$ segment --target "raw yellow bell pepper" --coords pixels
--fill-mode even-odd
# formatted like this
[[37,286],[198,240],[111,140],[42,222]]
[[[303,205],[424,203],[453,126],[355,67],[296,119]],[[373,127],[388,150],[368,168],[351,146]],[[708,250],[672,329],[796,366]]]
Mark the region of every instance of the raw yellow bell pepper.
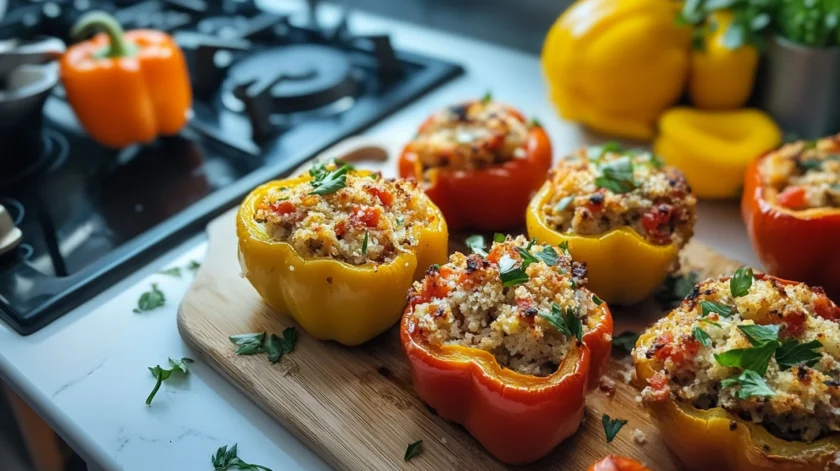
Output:
[[656,245],[649,242],[629,227],[619,227],[602,234],[593,236],[562,233],[557,231],[548,225],[541,209],[550,195],[550,183],[546,182],[530,202],[526,215],[526,224],[528,236],[546,244],[557,245],[568,241],[568,249],[572,257],[587,264],[588,288],[609,304],[629,305],[643,300],[662,284],[666,277],[673,269],[677,261],[679,249],[675,243],[664,245]]
[[579,122],[605,134],[645,140],[653,138],[656,119],[667,108],[673,105],[682,95],[689,72],[690,28],[677,25],[674,19],[679,3],[660,0],[579,0],[568,8],[552,26],[543,45],[542,63],[552,101],[564,118]]
[[732,111],[703,111],[690,108],[678,107],[668,111],[660,118],[659,125],[660,134],[654,142],[655,152],[683,172],[697,197],[711,199],[735,198],[739,195],[743,185],[745,171],[750,161],[777,147],[782,139],[781,130],[766,113],[753,109],[743,109]]
[[[414,280],[420,278],[428,267],[435,263],[442,264],[448,260],[448,232],[446,223],[441,213],[430,201],[435,217],[429,224],[417,227],[415,237],[420,241],[415,251],[400,253],[391,263],[380,264],[352,265],[329,258],[304,258],[288,243],[274,240],[254,218],[257,206],[271,188],[295,186],[312,179],[309,175],[267,183],[252,191],[243,202],[237,215],[236,226],[239,245],[239,258],[243,273],[267,304],[280,313],[288,314],[313,337],[324,340],[333,340],[348,346],[358,345],[385,331],[399,320],[406,304],[406,292]],[[359,171],[360,176],[371,173]]]
[[723,110],[734,109],[744,106],[752,91],[755,79],[759,56],[755,47],[746,45],[730,50],[724,43],[724,36],[732,20],[732,12],[719,9],[708,16],[705,28],[707,32],[703,38],[702,49],[694,49],[691,54],[691,70],[689,78],[689,93],[692,103],[699,109]]

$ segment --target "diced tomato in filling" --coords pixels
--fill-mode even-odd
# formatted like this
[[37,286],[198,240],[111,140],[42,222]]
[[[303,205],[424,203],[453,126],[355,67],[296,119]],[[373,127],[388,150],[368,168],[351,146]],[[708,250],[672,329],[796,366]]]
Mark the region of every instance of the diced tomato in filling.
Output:
[[840,308],[826,296],[819,296],[815,302],[815,310],[817,315],[828,320],[836,320],[840,319]]
[[665,400],[669,396],[670,392],[669,379],[661,373],[657,373],[648,379],[648,383],[653,393],[653,398],[658,401]]
[[339,238],[343,237],[346,233],[348,229],[348,226],[347,221],[341,221],[335,225],[335,232],[337,237]]
[[799,337],[804,331],[805,327],[806,315],[801,312],[793,312],[785,315],[784,318],[785,327],[784,332],[791,337]]
[[789,186],[777,195],[776,201],[778,205],[792,209],[797,209],[805,207],[805,191],[802,187],[796,186]]
[[440,278],[435,277],[427,280],[421,295],[424,299],[429,300],[436,298],[445,298],[450,291],[450,287]]
[[391,207],[394,201],[394,196],[391,192],[374,186],[368,187],[366,189],[367,192],[376,197],[387,207]]
[[649,211],[642,216],[642,226],[651,238],[658,243],[669,243],[671,238],[670,235],[661,231],[662,226],[669,226],[673,213],[673,207],[669,204],[662,203],[656,205]]
[[678,341],[674,342],[671,333],[666,333],[658,338],[654,344],[658,347],[653,356],[654,359],[660,362],[664,362],[669,359],[677,366],[684,364],[695,356],[699,350],[700,344],[697,340],[690,336],[684,336]]
[[296,206],[292,203],[288,201],[279,201],[271,205],[271,210],[275,213],[279,215],[284,215],[292,213],[296,211]]
[[367,227],[375,227],[379,225],[381,215],[379,208],[375,208],[366,206],[357,206],[353,208],[353,215],[351,218],[351,223],[355,225],[361,224]]

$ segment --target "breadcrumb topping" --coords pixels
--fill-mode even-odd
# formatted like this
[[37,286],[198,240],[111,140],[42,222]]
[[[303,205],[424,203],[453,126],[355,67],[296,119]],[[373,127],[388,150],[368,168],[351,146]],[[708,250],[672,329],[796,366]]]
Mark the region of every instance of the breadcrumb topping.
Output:
[[797,141],[783,146],[766,157],[761,163],[761,173],[765,183],[768,187],[767,201],[774,201],[781,206],[794,210],[829,207],[835,208],[840,207],[840,134],[813,141]]
[[[423,280],[416,282],[409,292],[409,316],[414,316],[422,337],[432,346],[456,345],[480,349],[492,353],[501,366],[526,375],[547,376],[556,371],[569,349],[576,341],[575,326],[580,326],[579,335],[584,335],[597,325],[598,318],[590,315],[601,301],[580,288],[586,284],[586,265],[574,261],[561,249],[528,241],[520,236],[494,243],[486,255],[454,253],[445,265],[430,268]],[[510,284],[510,273],[520,268],[528,256],[537,260],[530,262],[524,270],[524,277],[516,284]],[[569,330],[558,329],[558,321]]]
[[557,231],[585,235],[599,235],[617,227],[628,226],[651,243],[663,245],[675,243],[680,247],[684,246],[693,235],[696,200],[682,173],[675,168],[666,166],[654,155],[646,152],[626,151],[616,148],[595,147],[581,149],[562,159],[549,176],[550,194],[542,208],[547,223]]

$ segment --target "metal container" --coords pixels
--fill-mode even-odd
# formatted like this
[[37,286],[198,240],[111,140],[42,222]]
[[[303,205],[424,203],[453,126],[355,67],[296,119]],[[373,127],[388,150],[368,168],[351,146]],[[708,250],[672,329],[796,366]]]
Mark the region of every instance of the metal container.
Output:
[[811,139],[840,132],[840,47],[820,49],[801,46],[778,36],[774,36],[769,43],[758,94],[759,105],[770,113],[786,133],[795,133],[797,137]]

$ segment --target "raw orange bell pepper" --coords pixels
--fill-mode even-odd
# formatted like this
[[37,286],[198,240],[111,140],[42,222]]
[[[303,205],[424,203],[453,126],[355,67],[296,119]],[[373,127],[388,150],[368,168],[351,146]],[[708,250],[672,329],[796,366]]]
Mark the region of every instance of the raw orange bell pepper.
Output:
[[590,466],[587,471],[652,471],[637,461],[633,459],[622,456],[610,455]]
[[[439,168],[430,170],[431,178],[426,184],[426,193],[442,211],[450,229],[455,230],[470,228],[485,231],[500,231],[519,226],[524,222],[526,208],[531,197],[541,185],[551,164],[552,156],[551,144],[547,134],[540,125],[531,125],[525,146],[525,156],[486,168],[468,171]],[[399,159],[398,168],[399,175],[404,178],[414,178],[422,182],[424,177],[421,162],[408,143]],[[420,127],[421,132],[430,123],[431,118]],[[516,112],[524,123],[525,117]]]
[[182,52],[169,35],[154,30],[136,30],[124,32],[114,18],[102,12],[92,12],[79,19],[70,34],[77,38],[85,36],[93,29],[100,28],[106,31],[92,39],[70,46],[61,60],[61,75],[68,99],[83,127],[94,140],[108,147],[121,148],[133,143],[144,143],[152,141],[159,135],[177,134],[186,124],[192,100],[192,95],[187,66]]
[[[542,457],[577,430],[583,417],[585,394],[598,385],[598,379],[609,361],[613,323],[609,308],[605,302],[599,308],[597,325],[582,337],[582,342],[571,348],[556,372],[546,377],[529,376],[501,367],[492,354],[483,350],[453,345],[433,347],[422,339],[413,316],[409,315],[410,305],[403,316],[400,331],[401,340],[412,370],[413,385],[419,396],[443,418],[461,424],[495,457],[505,463],[520,464],[534,461]],[[591,295],[585,287],[580,289]]]
[[807,283],[816,286],[822,286],[833,299],[840,300],[840,253],[837,249],[837,244],[840,239],[840,209],[830,208],[795,209],[804,197],[795,188],[775,195],[775,191],[768,187],[760,169],[762,162],[769,154],[752,162],[747,169],[741,206],[742,214],[751,242],[760,260],[770,274]]

